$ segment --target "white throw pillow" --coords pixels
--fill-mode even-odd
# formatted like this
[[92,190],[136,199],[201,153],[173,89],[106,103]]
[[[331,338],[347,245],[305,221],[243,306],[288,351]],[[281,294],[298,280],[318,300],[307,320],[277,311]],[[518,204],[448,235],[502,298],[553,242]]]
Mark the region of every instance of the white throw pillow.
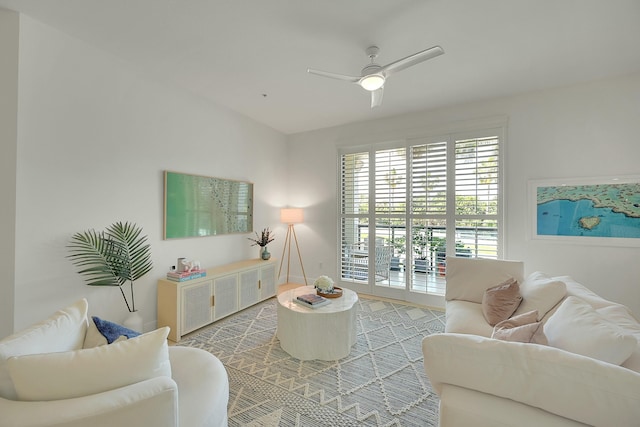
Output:
[[87,317],[88,304],[85,298],[68,307],[58,311],[50,317],[0,341],[0,397],[13,400],[17,397],[6,366],[7,358],[31,354],[59,352],[74,350],[82,348],[88,324]]
[[605,318],[594,310],[588,303],[574,296],[570,296],[562,303],[554,314],[549,318],[544,326],[544,331],[550,346],[617,365],[621,364],[630,357],[637,345],[636,338]]
[[19,356],[10,358],[6,363],[19,400],[26,401],[43,401],[67,399],[104,392],[159,376],[171,376],[171,367],[169,361],[167,339],[169,328],[164,327],[143,335],[113,344],[67,352]]
[[88,327],[83,344],[84,349],[91,348],[108,344],[107,340],[100,332],[97,328],[93,320],[90,317],[88,320]]
[[534,310],[538,310],[538,322],[567,295],[565,282],[553,279],[541,272],[534,272],[525,279],[520,285],[520,293],[523,299],[521,304],[513,315],[518,315],[529,312]]
[[640,373],[640,325],[627,307],[619,304],[613,304],[602,308],[596,309],[596,312],[602,315],[608,320],[620,327],[627,333],[634,335],[639,342],[639,344],[629,358],[624,361],[621,366]]

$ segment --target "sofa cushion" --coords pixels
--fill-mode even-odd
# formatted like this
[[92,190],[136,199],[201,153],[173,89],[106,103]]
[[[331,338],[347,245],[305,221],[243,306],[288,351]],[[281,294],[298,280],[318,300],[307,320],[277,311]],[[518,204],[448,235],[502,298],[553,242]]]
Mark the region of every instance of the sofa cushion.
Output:
[[567,293],[565,283],[550,277],[541,272],[534,272],[525,279],[520,285],[520,291],[523,301],[514,314],[517,315],[535,310],[538,310],[538,322],[565,297]]
[[446,301],[445,315],[446,314],[445,332],[456,333],[480,335],[486,337],[490,337],[492,333],[493,329],[486,321],[483,316],[481,304],[460,300]]
[[19,400],[28,401],[43,401],[67,399],[104,392],[159,376],[171,376],[171,367],[169,361],[167,339],[169,328],[164,327],[143,335],[110,345],[65,352],[26,355],[8,358],[7,366]]
[[485,290],[482,301],[482,309],[484,317],[488,323],[492,326],[502,321],[507,319],[516,311],[522,300],[519,290],[519,284],[512,278],[509,279],[495,286]]
[[496,260],[490,259],[446,257],[446,289],[445,298],[447,301],[454,300],[463,300],[478,303],[482,303],[483,294],[486,289],[511,278],[513,278],[520,283],[523,281],[524,263],[519,261]]
[[[604,426],[636,426],[640,417],[640,375],[624,368],[561,350],[553,347],[495,340],[472,335],[444,334],[433,334],[424,338],[422,343],[425,370],[435,391],[440,393],[446,383],[520,402],[587,425]],[[519,425],[515,419],[510,425]]]
[[7,359],[11,357],[39,353],[63,352],[82,348],[88,324],[87,317],[88,304],[85,298],[76,302],[68,307],[58,311],[47,319],[35,324],[24,330],[5,338],[0,341],[0,397],[8,399],[16,399],[16,394],[6,366]]
[[607,320],[602,315],[595,311],[590,304],[574,296],[569,296],[547,321],[544,328],[550,346],[618,365],[628,359],[637,347],[637,339],[631,334],[626,332],[619,326]]

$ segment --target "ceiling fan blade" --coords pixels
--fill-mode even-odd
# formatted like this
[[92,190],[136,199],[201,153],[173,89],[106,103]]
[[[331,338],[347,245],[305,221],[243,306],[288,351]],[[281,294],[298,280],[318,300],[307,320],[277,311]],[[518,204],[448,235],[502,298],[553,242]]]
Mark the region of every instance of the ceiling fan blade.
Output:
[[383,87],[371,92],[371,108],[377,107],[381,105],[382,104],[383,92],[384,87]]
[[435,46],[430,48],[406,57],[386,65],[382,67],[381,72],[385,73],[387,76],[396,72],[400,71],[424,61],[438,56],[444,54],[444,50],[439,46]]
[[350,76],[339,74],[308,68],[307,71],[308,73],[331,78],[342,80],[354,83],[357,83],[360,79],[360,77]]

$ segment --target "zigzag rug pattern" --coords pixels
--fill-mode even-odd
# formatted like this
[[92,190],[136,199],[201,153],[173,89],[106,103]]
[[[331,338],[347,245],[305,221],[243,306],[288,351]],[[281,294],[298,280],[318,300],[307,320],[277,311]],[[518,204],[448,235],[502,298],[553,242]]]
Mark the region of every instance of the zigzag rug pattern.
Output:
[[301,361],[290,356],[281,349],[276,334],[277,320],[276,299],[272,298],[199,330],[184,338],[179,345],[201,348],[217,356],[226,367],[230,380],[229,426],[294,426],[298,427],[333,426],[437,426],[438,414],[438,399],[424,372],[421,345],[422,338],[428,334],[444,332],[444,312],[362,297],[359,302],[357,321],[358,334],[357,341],[348,357],[335,361]]

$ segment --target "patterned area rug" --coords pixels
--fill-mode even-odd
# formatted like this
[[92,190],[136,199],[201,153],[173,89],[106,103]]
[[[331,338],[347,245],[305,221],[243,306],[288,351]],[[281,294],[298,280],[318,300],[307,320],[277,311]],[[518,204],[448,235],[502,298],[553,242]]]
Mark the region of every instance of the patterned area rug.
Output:
[[444,331],[444,312],[373,299],[360,298],[357,319],[358,337],[349,356],[338,361],[301,361],[290,356],[281,349],[276,334],[277,321],[276,310],[277,299],[272,298],[184,337],[179,345],[201,348],[217,356],[225,364],[230,380],[229,426],[341,426],[437,426],[438,414],[438,397],[432,390],[423,368],[421,341],[424,336]]

